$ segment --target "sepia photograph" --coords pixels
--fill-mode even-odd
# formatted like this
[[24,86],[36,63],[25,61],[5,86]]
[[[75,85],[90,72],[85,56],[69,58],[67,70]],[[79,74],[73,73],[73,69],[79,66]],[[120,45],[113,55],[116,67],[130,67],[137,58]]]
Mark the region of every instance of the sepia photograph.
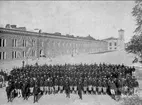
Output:
[[5,1],[0,1],[0,105],[142,105],[142,0],[101,0],[63,0],[59,1],[55,0],[41,1],[35,0],[23,0],[19,1],[7,0]]

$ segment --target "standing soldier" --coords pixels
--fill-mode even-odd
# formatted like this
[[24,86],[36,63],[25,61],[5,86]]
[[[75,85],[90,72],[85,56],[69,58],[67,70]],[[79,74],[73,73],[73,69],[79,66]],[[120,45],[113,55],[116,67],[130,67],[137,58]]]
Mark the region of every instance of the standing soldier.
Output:
[[65,81],[64,87],[66,95],[66,97],[70,98],[70,91],[69,80],[67,78]]
[[90,76],[88,79],[88,90],[89,94],[91,94],[92,88],[92,81]]
[[40,89],[36,83],[33,90],[34,96],[34,103],[37,102],[38,102],[38,94]]
[[122,88],[123,84],[121,78],[118,78],[117,84],[118,86],[118,94],[122,95],[120,94],[123,93]]
[[53,81],[52,76],[49,80],[49,94],[52,94],[53,90]]
[[77,79],[75,77],[73,83],[74,90],[75,94],[77,91]]
[[114,82],[115,81],[111,81],[110,88],[111,95],[114,100],[115,98],[115,96],[116,86]]
[[95,78],[94,77],[92,81],[93,89],[93,93],[96,94],[97,83],[97,79]]
[[107,90],[106,92],[107,88],[107,79],[105,77],[102,82],[103,94],[106,94]]
[[43,77],[41,77],[40,82],[40,90],[43,95],[44,89],[44,85],[43,87],[44,84]]
[[35,84],[35,80],[32,78],[30,78],[30,93],[33,94],[33,87],[35,86],[34,82]]
[[63,78],[60,78],[59,83],[59,88],[61,94],[63,91],[63,87],[64,83]]
[[80,79],[77,87],[78,89],[78,94],[80,99],[82,100],[82,83]]
[[73,88],[73,79],[71,78],[69,79],[70,87],[70,91],[72,94]]
[[49,84],[48,82],[49,80],[50,79],[45,79],[44,84],[45,88],[44,89],[46,95],[48,91],[49,93],[49,86],[48,88]]
[[59,79],[55,78],[54,85],[54,93],[58,93],[58,80]]
[[139,86],[139,84],[137,80],[135,78],[134,81],[134,86],[133,84],[134,88],[134,94],[136,94],[138,90]]
[[86,95],[87,89],[87,85],[88,87],[87,83],[87,79],[85,78],[84,77],[83,86],[84,84],[83,89],[83,90]]
[[98,82],[97,80],[98,86],[98,94],[101,94],[102,92],[102,83],[101,78],[98,78]]

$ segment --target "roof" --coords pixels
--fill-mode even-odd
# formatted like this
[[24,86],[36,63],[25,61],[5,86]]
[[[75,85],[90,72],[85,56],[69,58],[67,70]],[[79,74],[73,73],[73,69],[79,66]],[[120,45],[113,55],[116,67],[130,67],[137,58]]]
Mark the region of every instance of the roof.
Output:
[[111,38],[102,39],[105,40],[118,40],[118,38],[110,37]]
[[0,27],[0,33],[3,32],[14,33],[20,35],[20,34],[24,35],[22,34],[27,35],[39,36],[39,34],[41,38],[42,36],[45,37],[45,36],[48,37],[60,38],[71,39],[82,40],[91,41],[89,40],[96,41],[104,41],[102,40],[96,40],[89,37],[90,38],[86,37],[75,37],[72,35],[67,36],[65,35],[59,35],[55,33],[41,33],[35,32],[24,30],[19,30],[15,28],[13,29],[4,28]]

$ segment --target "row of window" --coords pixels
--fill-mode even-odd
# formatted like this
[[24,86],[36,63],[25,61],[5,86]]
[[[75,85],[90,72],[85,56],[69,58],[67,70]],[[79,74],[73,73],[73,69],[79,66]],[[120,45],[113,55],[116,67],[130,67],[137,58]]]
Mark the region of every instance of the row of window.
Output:
[[[114,46],[117,46],[117,44],[118,43],[114,42]],[[110,41],[109,46],[112,46],[112,42],[111,43]]]
[[0,47],[5,47],[6,45],[6,39],[1,39],[0,37]]
[[[17,52],[16,51],[12,51],[12,59],[17,58]],[[26,52],[24,50],[22,53],[23,58],[27,57],[26,56]],[[36,56],[35,50],[32,50],[32,55],[33,57]]]
[[[6,52],[0,52],[0,60],[5,60],[6,58]],[[18,51],[12,51],[12,59],[18,58],[17,57],[18,53],[16,52]],[[35,50],[32,50],[32,55],[33,57],[37,55],[36,54]],[[23,58],[26,57],[26,52],[24,50],[22,53]]]
[[[6,39],[4,39],[0,38],[0,47],[6,47]],[[12,39],[12,47],[17,47],[18,43],[17,45],[17,39]],[[25,40],[22,41],[22,46],[25,47],[27,46],[27,41]],[[32,46],[36,45],[35,44],[35,40],[32,40]]]

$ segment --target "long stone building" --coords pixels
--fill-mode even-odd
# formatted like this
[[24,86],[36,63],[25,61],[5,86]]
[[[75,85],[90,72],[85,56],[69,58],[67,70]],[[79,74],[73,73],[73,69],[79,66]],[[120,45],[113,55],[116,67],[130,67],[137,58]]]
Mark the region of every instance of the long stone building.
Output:
[[4,28],[0,28],[0,62],[7,61],[16,60],[35,59],[41,57],[52,58],[57,56],[66,55],[71,55],[85,53],[95,53],[108,51],[108,42],[103,40],[96,40],[89,35],[90,36],[84,37],[75,37],[71,35],[62,35],[59,33],[44,33],[40,31],[39,32],[35,32],[27,31],[25,27],[16,27],[16,25],[6,25],[6,27]]

